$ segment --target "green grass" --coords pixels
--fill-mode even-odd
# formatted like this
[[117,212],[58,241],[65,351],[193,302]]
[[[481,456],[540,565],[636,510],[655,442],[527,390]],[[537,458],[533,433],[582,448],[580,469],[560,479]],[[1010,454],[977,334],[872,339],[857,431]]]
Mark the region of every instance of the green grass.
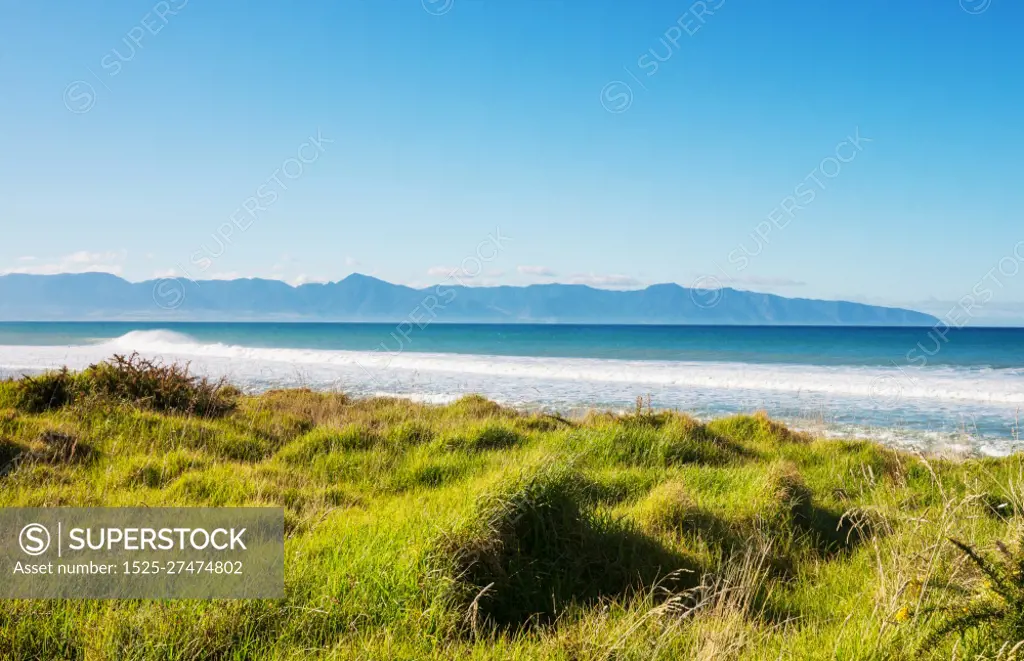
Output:
[[[516,412],[474,396],[443,407],[298,390],[244,396],[175,371],[154,380],[145,365],[116,374],[102,367],[90,377],[61,373],[29,382],[0,382],[0,506],[274,506],[286,509],[286,599],[238,601],[0,601],[0,659],[741,659],[1007,659],[1021,632],[1024,473],[1022,457],[955,461],[902,454],[868,442],[825,440],[796,433],[758,413],[703,423],[679,413],[637,410],[633,415],[596,414],[574,420]],[[84,387],[83,378],[101,379],[103,386]]]

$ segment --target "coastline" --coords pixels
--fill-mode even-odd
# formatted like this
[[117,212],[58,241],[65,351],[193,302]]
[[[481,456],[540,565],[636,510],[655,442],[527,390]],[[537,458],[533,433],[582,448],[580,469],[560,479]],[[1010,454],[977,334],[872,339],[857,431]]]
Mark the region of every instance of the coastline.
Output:
[[27,336],[0,328],[0,376],[19,376],[66,365],[81,370],[114,354],[140,353],[163,361],[189,363],[196,373],[229,380],[251,394],[277,388],[302,387],[328,391],[342,389],[355,396],[388,395],[441,403],[475,392],[507,406],[562,413],[587,408],[618,410],[629,408],[637,395],[653,394],[657,408],[686,411],[704,420],[759,409],[792,426],[821,428],[821,433],[838,438],[871,438],[903,449],[933,453],[954,452],[1000,457],[1021,448],[1013,436],[1024,401],[1024,330],[970,331],[929,358],[929,364],[902,365],[892,358],[919,340],[917,333],[903,329],[787,329],[588,327],[574,328],[432,326],[409,336],[400,350],[379,345],[388,328],[343,325],[296,329],[274,324],[200,325],[188,333],[163,329],[132,330],[132,325],[43,325]]
[[[202,639],[206,656],[354,658],[564,658],[649,657],[652,644],[665,659],[706,654],[725,643],[743,658],[818,657],[821,649],[838,650],[843,658],[870,655],[946,659],[958,637],[947,634],[924,646],[960,610],[1000,605],[981,584],[982,576],[949,537],[987,556],[998,541],[1015,554],[1024,506],[1024,456],[949,459],[900,452],[869,441],[829,440],[788,428],[761,413],[701,421],[680,412],[655,410],[643,397],[627,413],[593,412],[574,418],[507,408],[475,395],[441,405],[289,388],[250,395],[134,358],[106,371],[0,383],[0,450],[4,456],[0,507],[104,506],[284,508],[286,597],[280,600],[80,602],[0,601],[0,647],[23,657],[133,654],[148,658],[160,646]],[[981,652],[1015,633],[996,617],[966,629]]]

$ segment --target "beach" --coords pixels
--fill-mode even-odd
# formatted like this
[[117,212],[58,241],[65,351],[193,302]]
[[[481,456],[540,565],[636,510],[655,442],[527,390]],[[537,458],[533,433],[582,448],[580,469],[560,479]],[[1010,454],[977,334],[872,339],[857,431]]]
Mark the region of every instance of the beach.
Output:
[[586,326],[494,324],[435,324],[420,328],[386,324],[210,323],[109,322],[0,324],[0,374],[11,376],[67,365],[78,370],[117,353],[133,353],[190,363],[195,372],[229,380],[249,392],[300,386],[361,396],[387,395],[440,404],[468,394],[481,394],[504,405],[530,410],[569,413],[595,409],[624,410],[639,396],[650,397],[657,408],[683,411],[702,419],[760,409],[794,427],[837,438],[867,438],[907,450],[972,455],[1007,455],[1020,447],[1017,441],[1018,410],[1024,403],[1024,331],[1017,329],[960,329],[941,335],[929,328]]

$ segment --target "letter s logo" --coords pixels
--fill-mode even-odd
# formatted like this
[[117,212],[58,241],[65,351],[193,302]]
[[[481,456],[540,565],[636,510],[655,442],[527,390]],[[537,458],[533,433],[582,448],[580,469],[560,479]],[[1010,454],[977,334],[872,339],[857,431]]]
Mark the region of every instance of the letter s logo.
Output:
[[23,552],[31,556],[38,556],[45,552],[49,548],[51,541],[49,532],[45,527],[37,523],[33,523],[25,526],[21,531],[19,535],[19,544]]

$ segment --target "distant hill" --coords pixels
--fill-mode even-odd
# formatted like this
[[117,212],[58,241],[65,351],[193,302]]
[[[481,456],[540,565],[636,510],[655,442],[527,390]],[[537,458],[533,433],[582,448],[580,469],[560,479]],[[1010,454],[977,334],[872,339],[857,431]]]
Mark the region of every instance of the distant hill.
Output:
[[611,291],[581,285],[549,284],[524,286],[474,287],[440,285],[418,290],[356,273],[336,283],[292,285],[279,281],[260,279],[217,281],[160,280],[132,283],[106,273],[0,276],[0,320],[304,320],[308,321],[449,322],[802,325],[934,325],[937,318],[915,311],[847,302],[791,298],[726,288],[715,290],[690,289],[674,284],[657,284],[641,290]]

